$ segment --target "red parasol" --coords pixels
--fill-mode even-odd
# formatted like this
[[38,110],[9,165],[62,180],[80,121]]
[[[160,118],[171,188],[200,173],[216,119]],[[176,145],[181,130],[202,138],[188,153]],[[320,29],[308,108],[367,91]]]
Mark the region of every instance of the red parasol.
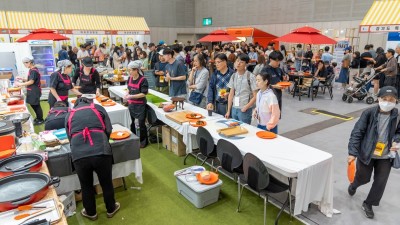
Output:
[[276,39],[274,39],[274,41],[285,42],[294,43],[315,44],[334,44],[338,43],[335,40],[328,37],[324,35],[320,34],[320,31],[316,29],[311,27],[306,26],[304,27],[298,28],[294,30],[290,33],[280,37]]
[[239,40],[239,39],[233,36],[229,35],[226,31],[222,30],[215,30],[208,35],[198,40],[198,42],[228,42],[235,41]]
[[43,28],[38,29],[34,30],[28,35],[18,39],[17,42],[26,42],[29,40],[50,40],[57,41],[63,40],[67,40],[71,39],[67,37],[59,34],[55,33],[55,31]]

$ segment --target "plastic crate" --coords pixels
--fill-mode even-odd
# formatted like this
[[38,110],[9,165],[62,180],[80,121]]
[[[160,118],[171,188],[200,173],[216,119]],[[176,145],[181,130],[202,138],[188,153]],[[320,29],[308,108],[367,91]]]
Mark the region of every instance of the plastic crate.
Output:
[[216,183],[212,185],[205,185],[201,184],[197,181],[193,181],[189,182],[186,180],[186,176],[193,176],[191,175],[182,175],[176,177],[177,183],[178,192],[182,195],[188,200],[197,208],[202,208],[218,201],[220,189],[223,182],[220,180]]

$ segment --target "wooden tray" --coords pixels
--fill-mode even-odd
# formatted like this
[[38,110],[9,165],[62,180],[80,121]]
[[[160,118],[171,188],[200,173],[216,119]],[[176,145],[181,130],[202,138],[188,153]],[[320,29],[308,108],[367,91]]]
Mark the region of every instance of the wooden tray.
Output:
[[239,126],[234,126],[236,127],[231,127],[220,129],[217,130],[218,133],[227,137],[231,137],[234,136],[248,133],[248,130],[246,128]]
[[169,119],[179,124],[183,124],[183,123],[191,121],[191,119],[187,118],[186,117],[187,114],[194,113],[190,111],[178,111],[180,112],[167,113],[165,116]]

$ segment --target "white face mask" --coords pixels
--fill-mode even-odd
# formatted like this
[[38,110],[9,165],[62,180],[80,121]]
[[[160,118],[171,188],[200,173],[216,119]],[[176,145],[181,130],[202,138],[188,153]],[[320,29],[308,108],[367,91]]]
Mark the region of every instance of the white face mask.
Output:
[[396,104],[391,102],[385,101],[379,101],[379,106],[382,111],[387,112],[391,111],[395,106]]

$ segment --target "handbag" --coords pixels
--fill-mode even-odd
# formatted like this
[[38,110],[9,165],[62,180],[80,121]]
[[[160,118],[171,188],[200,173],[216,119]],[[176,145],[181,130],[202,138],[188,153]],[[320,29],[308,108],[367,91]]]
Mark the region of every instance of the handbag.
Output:
[[398,152],[396,150],[395,157],[393,160],[392,165],[393,168],[398,169],[400,168],[400,157]]
[[[206,88],[204,88],[204,89],[201,93],[193,91],[190,93],[189,100],[190,101],[198,105],[201,103],[203,96],[203,94]],[[194,85],[195,83],[196,75],[195,74],[194,81]]]

